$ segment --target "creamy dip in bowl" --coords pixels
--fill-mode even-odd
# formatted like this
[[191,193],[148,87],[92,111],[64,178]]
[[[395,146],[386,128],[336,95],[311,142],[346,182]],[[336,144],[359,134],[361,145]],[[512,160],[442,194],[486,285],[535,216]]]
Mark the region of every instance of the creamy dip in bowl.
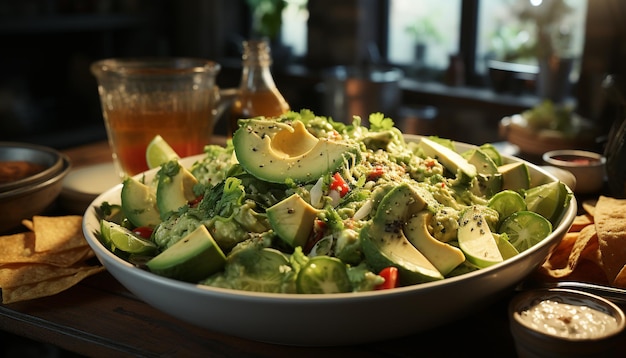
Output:
[[510,303],[509,310],[511,332],[516,342],[517,353],[521,357],[554,357],[609,356],[614,343],[619,337],[625,326],[625,317],[623,311],[615,304],[601,297],[584,292],[566,289],[544,289],[527,291],[515,297]]

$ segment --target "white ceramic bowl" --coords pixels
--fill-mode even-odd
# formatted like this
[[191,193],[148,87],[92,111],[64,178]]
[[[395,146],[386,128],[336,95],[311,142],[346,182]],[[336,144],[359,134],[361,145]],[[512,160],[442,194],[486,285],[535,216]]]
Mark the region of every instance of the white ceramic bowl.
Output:
[[[569,228],[577,212],[577,206],[573,195],[567,210],[554,230],[545,240],[511,259],[488,268],[440,281],[382,291],[325,295],[256,293],[201,286],[165,278],[135,267],[111,253],[99,241],[93,233],[100,229],[95,209],[103,202],[119,203],[121,183],[99,196],[85,213],[83,227],[87,240],[106,269],[128,289],[147,303],[175,317],[210,330],[254,340],[280,344],[304,346],[324,346],[358,344],[400,337],[426,330],[455,320],[493,302],[509,291],[535,269],[556,246]],[[557,178],[528,163],[534,185],[555,180]],[[458,150],[466,150],[472,146],[457,144]],[[406,135],[407,140],[418,140],[419,137]],[[156,174],[153,170],[146,173],[147,179]],[[185,158],[189,165],[198,157]],[[505,157],[506,161],[520,161],[516,158]]]
[[577,150],[568,150],[556,150],[547,152],[543,154],[542,159],[547,164],[571,172],[576,179],[576,183],[573,189],[574,193],[586,194],[599,192],[603,187],[605,180],[605,173],[606,159],[603,155],[589,151]]

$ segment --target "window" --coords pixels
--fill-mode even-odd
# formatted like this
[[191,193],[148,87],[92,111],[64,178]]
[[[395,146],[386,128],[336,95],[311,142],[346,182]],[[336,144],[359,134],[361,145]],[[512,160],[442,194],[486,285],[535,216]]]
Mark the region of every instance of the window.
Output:
[[307,48],[307,27],[308,15],[307,4],[308,0],[286,0],[287,5],[282,14],[281,42],[285,45],[291,47],[292,54],[297,57],[302,57],[306,54]]
[[[545,50],[551,43],[559,57],[581,57],[584,41],[584,34],[587,0],[481,0],[478,17],[478,32],[476,58],[476,72],[485,74],[489,60],[494,60],[532,65],[537,65],[535,46],[540,46]],[[538,43],[537,39],[538,23],[545,23],[550,40],[546,42]]]
[[[466,77],[476,79],[475,84],[483,83],[490,59],[537,67],[536,47],[537,41],[537,19],[554,20],[549,32],[556,52],[575,59],[581,57],[584,43],[585,20],[588,0],[448,0],[442,1],[420,0],[389,0],[389,13],[387,38],[388,44],[387,59],[392,64],[408,68],[407,75],[422,78],[426,68],[428,72],[441,74],[449,65],[449,56],[461,52],[460,49],[465,49]],[[573,75],[577,74],[579,63],[574,63]],[[546,49],[545,44],[540,44],[539,49]],[[558,9],[552,14],[549,9]]]
[[442,70],[448,66],[448,55],[458,53],[459,49],[460,24],[461,16],[461,0],[434,1],[430,0],[389,0],[388,58],[389,62],[399,65],[404,65],[414,69],[423,67]]

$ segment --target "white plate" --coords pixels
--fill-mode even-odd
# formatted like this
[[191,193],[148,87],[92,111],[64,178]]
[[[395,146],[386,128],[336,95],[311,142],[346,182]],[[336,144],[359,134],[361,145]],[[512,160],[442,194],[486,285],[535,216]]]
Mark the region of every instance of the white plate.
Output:
[[64,181],[62,190],[59,199],[60,204],[70,213],[83,213],[95,198],[112,187],[121,182],[114,165],[113,162],[106,162],[87,166],[79,167],[70,171]]
[[[453,321],[493,302],[510,290],[535,269],[556,246],[569,228],[577,212],[576,200],[572,197],[569,208],[551,235],[540,243],[513,258],[488,268],[444,280],[388,290],[370,292],[322,295],[302,294],[276,294],[247,292],[196,285],[162,277],[138,268],[119,258],[106,249],[93,233],[99,230],[99,223],[95,210],[102,202],[119,203],[121,183],[99,196],[84,214],[83,230],[89,244],[108,271],[128,289],[150,305],[182,320],[210,330],[254,340],[288,345],[311,346],[327,346],[357,344],[395,338],[423,331]],[[558,179],[529,163],[533,185]],[[146,172],[146,178],[152,178],[156,170]],[[469,149],[469,145],[458,144],[459,150]],[[520,161],[520,159],[504,156],[506,161]],[[407,136],[407,140],[418,140],[419,136]]]

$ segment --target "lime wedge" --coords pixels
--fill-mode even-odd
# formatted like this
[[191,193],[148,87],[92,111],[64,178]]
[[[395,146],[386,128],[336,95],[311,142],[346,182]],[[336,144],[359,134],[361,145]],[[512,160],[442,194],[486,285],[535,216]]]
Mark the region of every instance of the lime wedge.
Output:
[[497,245],[496,239],[490,229],[486,219],[480,209],[476,206],[471,206],[463,211],[459,220],[458,239],[459,247],[463,252],[468,261],[477,266],[483,268],[502,262],[503,258]]
[[526,210],[526,203],[523,197],[518,193],[514,191],[510,190],[504,190],[496,194],[489,200],[487,206],[497,211],[499,215],[499,222],[503,221],[515,212]]
[[535,212],[547,219],[553,224],[560,218],[569,200],[568,189],[561,181],[555,181],[534,187],[526,191],[525,199],[527,210]]
[[151,141],[148,145],[146,151],[146,160],[147,164],[150,169],[158,167],[162,164],[169,161],[174,160],[180,159],[179,155],[173,149],[160,135],[156,135]]
[[507,234],[499,234],[497,238],[497,245],[504,260],[508,259],[515,256],[519,254],[519,252],[510,242]]
[[121,251],[132,254],[151,255],[157,253],[158,249],[156,245],[152,241],[141,238],[137,236],[132,232],[116,223],[103,220],[101,224],[102,235],[105,241],[110,245],[112,249]]
[[101,242],[106,248],[112,251],[114,251],[110,238],[110,229],[111,225],[108,224],[112,223],[106,220],[101,220],[100,224]]
[[549,220],[534,212],[530,211],[519,211],[508,217],[501,225],[499,232],[507,235],[511,244],[520,252],[527,250],[547,237],[552,231],[552,225]]

